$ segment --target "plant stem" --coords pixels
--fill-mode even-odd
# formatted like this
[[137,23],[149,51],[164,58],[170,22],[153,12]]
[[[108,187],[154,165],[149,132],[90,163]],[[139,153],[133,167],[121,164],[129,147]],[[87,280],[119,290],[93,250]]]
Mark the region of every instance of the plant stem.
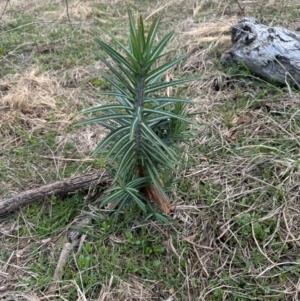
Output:
[[136,149],[136,153],[138,158],[140,157],[141,145],[141,131],[142,113],[143,103],[144,91],[143,93],[144,87],[144,76],[143,72],[140,72],[138,76],[138,80],[136,88],[137,92],[136,94],[135,111],[135,117],[138,117],[138,123],[135,134]]

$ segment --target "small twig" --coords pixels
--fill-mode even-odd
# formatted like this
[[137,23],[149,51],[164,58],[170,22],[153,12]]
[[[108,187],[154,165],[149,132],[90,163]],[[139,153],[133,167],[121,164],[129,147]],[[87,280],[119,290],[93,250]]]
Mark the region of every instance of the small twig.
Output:
[[[256,238],[254,228],[254,224],[252,221],[251,224],[252,236],[259,251],[272,265],[272,266],[276,266],[276,265],[268,256],[261,248]],[[258,277],[262,275],[262,273],[258,276],[256,277]]]
[[239,2],[240,1],[236,0],[237,3],[240,10],[239,14],[244,17],[245,17],[245,7],[242,7]]
[[61,273],[63,269],[63,267],[66,263],[68,259],[70,253],[73,247],[73,246],[71,243],[67,242],[63,247],[63,248],[61,251],[61,252],[58,263],[57,264],[53,277],[54,280],[57,281],[59,280]]
[[6,271],[7,268],[10,262],[14,255],[15,251],[13,251],[10,256],[9,258],[2,268],[2,271],[0,271],[1,275],[0,273],[1,276],[5,276],[7,274]]
[[183,238],[183,240],[191,244],[195,247],[202,249],[213,250],[215,250],[215,248],[212,248],[208,246],[202,245],[197,244],[192,241],[188,238]]
[[4,15],[5,12],[7,7],[10,0],[7,0],[3,11],[0,17],[0,21],[1,20],[3,15]]
[[[0,32],[0,36],[5,34],[9,32],[15,31],[22,28],[33,25],[38,24],[38,25],[45,24],[52,24],[59,23],[63,24],[67,22],[63,21],[35,21],[37,22],[33,22],[27,23],[25,24],[8,30],[3,32]],[[93,22],[91,22],[74,22],[70,25],[75,24],[91,23]]]
[[256,276],[256,278],[260,278],[262,276],[268,271],[272,269],[277,267],[278,268],[282,266],[291,266],[291,265],[295,266],[299,266],[299,263],[298,262],[286,261],[285,262],[275,263],[270,266],[266,266],[268,267],[264,269],[260,274]]
[[81,162],[91,162],[95,160],[91,158],[78,159],[66,158],[63,157],[49,156],[40,155],[41,158],[56,160],[63,161]]
[[54,283],[51,283],[51,284],[48,289],[48,292],[52,292],[57,290],[57,282],[58,282],[63,271],[63,267],[66,265],[69,255],[72,250],[73,246],[71,243],[67,242],[68,243],[65,243],[62,250],[53,276]]
[[69,11],[68,0],[66,0],[66,5],[67,17],[71,27],[73,30],[73,28],[70,18]]

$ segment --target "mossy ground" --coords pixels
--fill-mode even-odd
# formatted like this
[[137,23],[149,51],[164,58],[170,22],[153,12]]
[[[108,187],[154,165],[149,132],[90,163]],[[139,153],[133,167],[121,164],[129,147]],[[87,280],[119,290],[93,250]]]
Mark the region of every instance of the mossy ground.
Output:
[[[24,300],[205,300],[211,301],[278,300],[299,300],[300,261],[299,250],[300,209],[299,188],[300,172],[299,135],[300,131],[299,92],[270,84],[256,78],[241,66],[224,69],[219,62],[220,56],[230,45],[229,27],[237,22],[242,12],[236,1],[138,1],[104,0],[68,1],[69,21],[65,1],[10,0],[0,22],[0,198],[4,199],[21,191],[63,178],[105,168],[103,158],[91,158],[91,152],[105,134],[101,127],[75,128],[72,124],[81,118],[80,112],[98,101],[97,91],[110,88],[90,67],[105,68],[96,59],[92,51],[98,51],[94,38],[98,37],[110,41],[103,28],[125,42],[127,37],[127,9],[131,8],[135,15],[143,14],[150,22],[152,17],[161,15],[160,35],[175,29],[175,37],[169,46],[175,56],[189,51],[189,57],[170,74],[168,78],[202,75],[202,79],[185,87],[174,88],[169,92],[181,97],[189,97],[197,104],[189,109],[199,126],[198,136],[185,148],[170,190],[176,209],[167,225],[162,225],[153,220],[146,222],[135,207],[117,218],[99,207],[99,202],[86,197],[89,192],[85,191],[36,202],[0,220],[0,298]],[[296,30],[300,7],[297,1],[239,1],[246,14],[256,17],[264,24],[285,26]],[[57,282],[53,277],[62,251],[68,242],[79,242],[71,250]],[[0,5],[0,13],[5,9],[4,1]]]

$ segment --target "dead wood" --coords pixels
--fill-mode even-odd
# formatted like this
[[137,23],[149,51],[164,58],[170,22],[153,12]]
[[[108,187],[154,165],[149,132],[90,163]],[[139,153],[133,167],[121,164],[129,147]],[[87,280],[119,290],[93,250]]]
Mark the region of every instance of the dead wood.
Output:
[[0,216],[3,217],[22,206],[30,203],[36,200],[42,200],[48,197],[53,197],[53,196],[77,191],[81,189],[86,189],[90,187],[94,187],[97,185],[107,185],[111,182],[111,178],[103,171],[101,171],[79,176],[68,178],[52,183],[28,190],[22,192],[8,199],[0,200]]
[[236,64],[240,61],[244,63],[251,72],[269,81],[276,81],[283,84],[290,83],[299,88],[300,86],[300,35],[287,29],[280,27],[269,27],[259,23],[256,18],[246,17],[230,28],[232,44],[231,48],[224,53],[221,58],[221,62],[228,66]]

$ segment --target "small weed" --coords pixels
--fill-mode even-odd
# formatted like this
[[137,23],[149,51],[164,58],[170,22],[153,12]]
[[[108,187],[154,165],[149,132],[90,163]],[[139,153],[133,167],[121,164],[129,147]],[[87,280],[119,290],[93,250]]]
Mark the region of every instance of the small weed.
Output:
[[[79,214],[81,210],[84,206],[83,202],[79,202],[78,200],[82,199],[83,195],[78,194],[71,196],[66,196],[64,200],[53,198],[48,203],[44,203],[44,207],[41,207],[39,202],[32,204],[24,211],[25,224],[22,228],[24,232],[20,232],[19,235],[25,236],[31,233],[36,235],[38,239],[43,239],[43,238],[56,235],[62,231],[68,223],[69,223]],[[26,223],[34,224],[35,227],[30,229],[26,227]]]

